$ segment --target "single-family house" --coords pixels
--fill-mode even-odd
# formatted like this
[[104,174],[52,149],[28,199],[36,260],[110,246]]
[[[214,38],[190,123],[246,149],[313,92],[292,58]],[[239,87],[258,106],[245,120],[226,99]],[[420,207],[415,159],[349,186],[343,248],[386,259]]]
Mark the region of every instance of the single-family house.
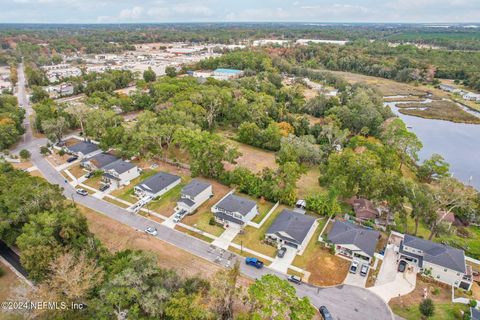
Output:
[[372,221],[378,227],[384,229],[389,225],[395,225],[394,219],[389,209],[385,206],[377,206],[369,200],[362,198],[356,198],[350,201],[355,213],[355,220],[362,223],[369,221]]
[[104,171],[102,180],[106,183],[110,184],[116,188],[129,184],[131,180],[135,179],[140,175],[140,171],[138,167],[131,162],[127,162],[121,159],[117,160],[101,168]]
[[143,198],[149,195],[152,199],[162,195],[170,190],[181,182],[181,177],[165,172],[159,172],[148,178],[140,183],[134,187],[134,192],[139,198]]
[[97,144],[91,142],[85,141],[80,141],[77,143],[66,147],[68,153],[75,155],[81,159],[92,156],[93,155],[101,152],[100,149]]
[[81,166],[91,171],[100,170],[107,165],[116,161],[120,159],[119,158],[113,155],[108,153],[103,152],[84,159],[80,162]]
[[463,94],[463,99],[471,101],[476,101],[480,100],[480,94],[478,94],[470,92],[467,92]]
[[192,214],[196,209],[206,201],[213,196],[212,185],[209,183],[198,179],[194,179],[181,189],[181,196],[177,204],[177,210],[185,210],[188,214]]
[[334,246],[335,253],[351,259],[360,260],[370,262],[374,255],[375,251],[380,235],[378,231],[373,230],[345,221],[335,220],[332,228],[327,237],[328,241],[332,243]]
[[419,268],[421,272],[429,275],[436,280],[447,284],[467,290],[470,290],[472,283],[472,271],[470,267],[466,265],[464,251],[444,244],[437,243],[406,234],[405,234],[399,248],[400,259],[405,260]]
[[217,203],[211,209],[217,222],[222,224],[226,227],[230,226],[234,226],[239,227],[244,226],[244,224],[252,219],[258,214],[258,207],[256,202],[249,199],[232,194],[228,194],[227,196],[222,199]]
[[316,224],[316,219],[313,217],[287,209],[283,209],[272,224],[266,233],[266,238],[270,241],[276,242],[280,246],[285,245],[300,250],[300,251],[304,249],[315,230]]

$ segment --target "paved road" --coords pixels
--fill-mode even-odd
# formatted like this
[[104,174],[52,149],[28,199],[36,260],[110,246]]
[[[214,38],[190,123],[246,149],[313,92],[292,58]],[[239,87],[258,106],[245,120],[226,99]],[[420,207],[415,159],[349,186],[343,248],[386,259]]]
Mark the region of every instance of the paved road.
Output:
[[[73,189],[64,179],[39,153],[39,146],[45,144],[45,139],[33,139],[31,130],[27,130],[25,141],[21,147],[28,149],[32,154],[31,160],[50,183],[57,184],[64,188],[63,194],[68,198],[115,220],[141,231],[149,227],[155,227],[158,231],[158,238],[193,254],[213,262],[226,265],[229,257],[242,260],[244,259],[232,253],[218,249],[213,250],[212,245],[200,240],[150,220],[142,216],[134,214],[112,204],[90,196],[78,196]],[[363,319],[376,320],[394,319],[391,311],[381,298],[365,289],[346,285],[328,288],[322,288],[303,284],[296,287],[299,297],[307,296],[314,305],[318,307],[325,304],[337,320]],[[241,263],[241,271],[244,275],[256,279],[265,274],[275,274],[285,279],[284,275],[267,268],[259,270]],[[24,86],[23,75],[23,66],[19,66],[19,73],[19,95],[25,95],[25,90],[20,88],[20,84]],[[31,111],[27,98],[23,96],[18,98],[28,111]],[[219,260],[219,256],[224,257]]]

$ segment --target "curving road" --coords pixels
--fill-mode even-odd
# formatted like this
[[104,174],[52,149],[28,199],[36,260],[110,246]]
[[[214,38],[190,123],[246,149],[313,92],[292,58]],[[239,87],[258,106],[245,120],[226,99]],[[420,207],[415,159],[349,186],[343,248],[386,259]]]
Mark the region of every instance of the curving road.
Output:
[[[57,184],[64,188],[64,195],[68,198],[102,214],[138,230],[144,230],[148,227],[155,227],[158,231],[157,238],[169,243],[186,251],[215,263],[225,265],[227,261],[226,257],[243,260],[243,258],[232,253],[215,248],[210,244],[150,220],[142,216],[134,214],[112,204],[90,196],[83,197],[76,194],[74,189],[64,179],[39,153],[39,147],[46,144],[46,140],[33,137],[29,124],[29,120],[27,115],[25,122],[27,129],[23,142],[16,148],[17,152],[21,148],[28,149],[32,155],[31,160],[50,183]],[[305,284],[295,286],[299,297],[308,297],[315,306],[325,305],[337,320],[348,320],[353,319],[364,320],[393,320],[393,314],[388,306],[380,297],[366,289],[347,285],[342,285],[334,287],[323,288]],[[33,113],[25,92],[25,80],[23,67],[20,63],[18,70],[19,79],[18,84],[18,95],[19,103],[25,107],[28,115]],[[245,275],[252,278],[258,278],[265,274],[275,274],[282,278],[287,277],[267,267],[259,270],[241,263],[241,272]]]

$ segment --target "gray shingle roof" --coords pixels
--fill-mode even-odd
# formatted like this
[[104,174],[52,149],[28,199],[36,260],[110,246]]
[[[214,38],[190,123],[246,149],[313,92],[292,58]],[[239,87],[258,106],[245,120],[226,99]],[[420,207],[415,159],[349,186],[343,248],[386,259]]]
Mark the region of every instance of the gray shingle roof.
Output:
[[285,238],[282,233],[285,233],[289,237],[294,240],[300,245],[304,240],[316,219],[310,216],[299,213],[286,209],[284,209],[275,220],[270,227],[267,232],[267,234],[278,234],[276,235],[282,238]]
[[372,257],[374,254],[380,233],[378,231],[367,229],[357,225],[347,222],[336,220],[334,224],[332,229],[328,235],[328,240],[335,244],[344,245],[348,244],[352,244],[356,246],[367,254]]
[[102,169],[107,165],[118,160],[119,160],[119,158],[111,154],[102,152],[92,157],[82,160],[82,163],[88,162],[88,161],[95,165],[98,169]]
[[188,196],[195,197],[209,187],[210,187],[210,184],[206,182],[202,181],[198,179],[193,179],[192,181],[183,188],[181,193]]
[[464,251],[459,249],[454,248],[447,245],[437,243],[406,234],[405,234],[403,242],[404,245],[410,247],[423,251],[423,260],[449,269],[464,273],[466,272]]
[[257,205],[255,201],[250,200],[233,194],[230,194],[219,202],[216,206],[217,208],[222,209],[228,212],[237,212],[245,216]]
[[242,225],[245,223],[242,220],[238,219],[224,213],[220,212],[215,212],[214,215],[219,218],[225,220],[236,223],[237,224]]
[[121,159],[118,159],[118,160],[111,163],[102,167],[102,170],[106,171],[113,170],[119,174],[121,174],[137,166],[131,163],[132,162],[127,162]]
[[143,181],[139,184],[136,187],[155,194],[160,191],[169,186],[176,181],[181,179],[180,177],[166,172],[159,172]]
[[182,198],[178,201],[181,202],[189,206],[190,207],[192,207],[195,203],[195,202],[189,199],[185,198]]
[[95,144],[90,142],[82,141],[74,145],[67,147],[68,150],[75,153],[80,152],[84,155],[86,155],[98,150],[100,148]]

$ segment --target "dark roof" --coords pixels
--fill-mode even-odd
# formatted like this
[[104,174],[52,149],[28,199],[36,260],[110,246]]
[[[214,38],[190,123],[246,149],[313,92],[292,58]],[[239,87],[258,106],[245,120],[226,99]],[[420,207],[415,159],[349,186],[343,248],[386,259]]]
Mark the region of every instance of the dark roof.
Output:
[[471,320],[480,320],[480,310],[479,310],[475,308],[470,307],[471,315]]
[[103,173],[103,176],[109,179],[116,180],[116,181],[120,181],[120,178],[117,177],[107,172]]
[[118,160],[111,163],[101,168],[105,171],[113,170],[119,174],[121,174],[137,166],[131,163],[132,162],[127,162],[121,159],[118,159]]
[[463,273],[466,272],[464,251],[459,249],[454,248],[447,245],[441,244],[426,240],[406,234],[405,234],[403,242],[404,245],[410,247],[423,251],[423,260],[443,267]]
[[372,202],[366,199],[360,198],[359,199],[355,199],[353,202],[353,207],[357,218],[365,220],[372,220],[376,218],[378,213],[374,206]]
[[245,216],[257,205],[255,201],[250,200],[233,194],[230,194],[219,202],[216,206],[217,208],[222,209],[228,212],[237,212]]
[[403,255],[404,255],[415,258],[418,262],[418,266],[421,268],[423,268],[423,256],[418,255],[411,252],[405,251],[404,249],[404,245],[403,240],[400,245],[400,247],[399,252]]
[[225,220],[236,223],[237,224],[242,225],[245,223],[242,220],[238,219],[224,213],[220,212],[215,212],[214,215],[219,218]]
[[136,186],[136,187],[155,194],[169,186],[173,183],[181,179],[180,177],[166,172],[159,172],[143,181]]
[[195,197],[206,189],[211,186],[209,183],[197,179],[193,179],[191,182],[184,187],[183,188],[181,193],[188,196]]
[[275,220],[270,227],[267,232],[267,234],[275,234],[278,236],[287,240],[291,239],[295,240],[300,245],[304,240],[316,219],[310,216],[296,212],[286,209],[284,209]]
[[84,155],[86,155],[98,150],[99,148],[96,144],[89,142],[84,141],[80,141],[80,142],[71,146],[67,147],[67,149],[71,152],[77,153],[79,152],[83,154]]
[[195,203],[195,202],[189,199],[185,198],[182,198],[178,201],[181,202],[182,202],[190,207],[192,207]]
[[380,233],[378,231],[367,229],[349,222],[347,222],[336,220],[334,224],[332,229],[328,235],[328,240],[335,244],[353,244],[366,253],[370,256],[374,256],[375,249],[377,244]]
[[82,159],[82,163],[89,161],[99,169],[102,169],[107,165],[118,160],[119,160],[119,158],[111,154],[102,152],[96,155],[83,160]]

